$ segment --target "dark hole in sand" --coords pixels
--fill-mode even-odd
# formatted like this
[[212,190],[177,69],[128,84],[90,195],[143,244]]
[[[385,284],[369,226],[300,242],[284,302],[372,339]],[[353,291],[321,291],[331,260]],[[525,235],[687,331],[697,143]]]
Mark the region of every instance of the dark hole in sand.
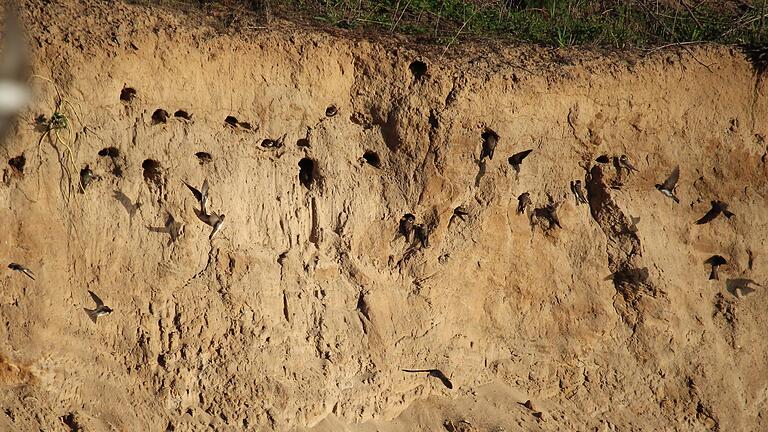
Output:
[[310,147],[310,143],[309,139],[305,138],[302,138],[297,141],[297,146],[299,147],[303,147],[307,148]]
[[608,155],[602,155],[596,158],[596,162],[601,163],[609,163],[610,161]]
[[381,164],[381,162],[379,156],[376,152],[372,151],[369,150],[364,153],[363,157],[366,162],[372,166],[376,168],[380,168]]
[[152,119],[154,123],[167,123],[168,118],[169,116],[168,112],[163,109],[156,109],[152,115]]
[[130,87],[126,87],[121,90],[120,99],[122,101],[126,102],[130,102],[136,97],[137,93],[137,92],[134,88]]
[[12,158],[8,161],[9,165],[19,174],[23,174],[25,166],[26,160],[25,156],[23,154],[16,157]]
[[409,68],[415,79],[420,79],[426,74],[427,70],[427,65],[424,61],[416,60],[410,64]]
[[315,172],[315,164],[313,160],[309,158],[302,158],[298,164],[300,169],[299,174],[299,179],[301,184],[308,189],[310,189],[314,181]]
[[142,167],[144,171],[144,176],[145,180],[150,180],[155,182],[159,181],[161,174],[161,165],[158,161],[151,159],[147,159],[142,163]]
[[198,152],[194,155],[198,158],[201,165],[206,164],[212,162],[212,157],[210,153],[204,152]]
[[232,116],[227,116],[224,121],[227,124],[234,127],[238,126],[239,123],[236,117]]
[[334,105],[331,105],[326,108],[325,114],[327,117],[331,117],[335,116],[338,112],[338,108]]
[[181,118],[188,120],[191,120],[191,114],[184,110],[178,110],[174,113],[174,117]]
[[104,157],[109,157],[114,158],[119,157],[120,153],[118,149],[114,147],[108,147],[103,149],[98,152],[98,155]]

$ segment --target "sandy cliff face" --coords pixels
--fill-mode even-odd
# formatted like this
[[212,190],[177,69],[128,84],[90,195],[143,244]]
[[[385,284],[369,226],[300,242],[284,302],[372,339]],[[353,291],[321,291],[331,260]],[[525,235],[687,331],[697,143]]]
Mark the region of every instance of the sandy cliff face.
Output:
[[[66,102],[67,128],[58,130],[61,140],[44,138],[33,118],[52,114],[57,95],[51,83],[35,78],[36,98],[6,146],[5,160],[24,155],[24,170],[2,163],[0,257],[32,268],[36,281],[6,269],[0,274],[3,354],[0,430],[314,430],[318,431],[497,430],[765,430],[768,393],[767,319],[768,252],[766,87],[740,53],[718,46],[623,57],[571,51],[467,47],[448,55],[387,42],[366,41],[281,25],[236,36],[218,34],[195,18],[151,7],[65,2],[53,8],[32,1],[26,7],[34,49],[35,74],[54,80]],[[198,186],[210,180],[210,209],[227,215],[225,228],[209,242],[210,229],[195,216],[196,201],[182,181]],[[429,248],[397,236],[398,221],[409,212],[430,231]],[[715,199],[726,201],[736,216],[696,225]],[[678,205],[654,189],[679,164]],[[493,158],[477,163],[485,127],[501,136]],[[90,289],[115,311],[94,324],[82,310],[93,306]],[[440,368],[454,385],[449,390],[437,378],[401,372],[402,368]],[[627,154],[639,172],[630,174],[595,158]],[[729,260],[714,282],[704,261],[716,253]],[[577,178],[584,182],[588,204],[577,205],[568,185]],[[100,178],[79,194],[79,172],[88,165]],[[169,214],[185,227],[174,243],[165,228]],[[765,285],[742,297],[736,288],[741,278]],[[517,175],[506,158],[532,148]],[[527,215],[517,215],[518,196],[527,191],[533,202]],[[544,216],[547,203],[558,202],[559,228]],[[157,108],[172,115],[165,124],[151,120]],[[138,91],[130,102],[119,99],[124,86]],[[227,115],[252,127],[226,125]],[[190,121],[172,116],[179,109],[191,113]],[[452,215],[458,205],[469,213],[461,219]],[[282,147],[265,147],[265,140],[282,141]]]

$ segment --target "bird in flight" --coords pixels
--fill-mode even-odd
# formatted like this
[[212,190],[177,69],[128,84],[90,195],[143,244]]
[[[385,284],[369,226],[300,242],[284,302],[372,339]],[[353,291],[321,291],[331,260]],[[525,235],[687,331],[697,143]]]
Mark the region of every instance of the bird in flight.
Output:
[[8,265],[8,266],[11,270],[18,271],[25,274],[26,275],[33,280],[35,280],[35,278],[33,272],[24,266],[20,264],[14,263],[12,263]]
[[676,166],[673,170],[669,177],[661,184],[656,184],[655,187],[662,193],[668,197],[672,199],[677,203],[680,203],[679,199],[675,196],[675,191],[679,177],[679,166]]
[[105,305],[101,299],[93,292],[89,290],[89,294],[97,306],[93,309],[83,308],[91,320],[95,323],[97,322],[97,318],[103,316],[107,315],[113,312],[113,309]]

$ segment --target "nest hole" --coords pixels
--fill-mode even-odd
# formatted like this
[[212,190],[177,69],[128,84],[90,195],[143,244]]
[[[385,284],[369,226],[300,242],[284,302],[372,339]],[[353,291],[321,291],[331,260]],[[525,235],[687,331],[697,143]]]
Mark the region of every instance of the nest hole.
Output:
[[143,173],[145,180],[149,180],[155,182],[159,181],[161,174],[161,165],[158,161],[151,159],[147,159],[142,163],[142,167],[144,171]]
[[308,158],[304,158],[299,161],[298,165],[300,169],[299,172],[299,182],[306,188],[310,190],[315,180],[316,174],[315,168],[315,163],[312,159]]
[[363,159],[370,165],[376,168],[380,168],[381,166],[381,161],[379,156],[376,152],[369,150],[363,154]]
[[8,161],[8,164],[12,167],[14,171],[21,175],[23,175],[26,162],[26,157],[22,154],[18,156],[13,158]]
[[420,79],[426,74],[427,70],[427,64],[424,62],[419,60],[415,60],[409,65],[409,69],[413,75],[415,79]]
[[108,147],[99,151],[98,154],[99,156],[106,157],[114,158],[119,157],[120,153],[118,148],[112,147]]
[[152,120],[155,124],[162,123],[167,123],[169,116],[168,112],[163,109],[158,109],[153,112],[152,116]]
[[121,91],[120,96],[120,100],[124,102],[130,102],[137,96],[137,92],[134,88],[130,87],[124,87]]
[[227,116],[224,121],[227,124],[234,127],[238,126],[239,123],[236,117],[232,116]]
[[200,164],[203,165],[212,162],[212,157],[210,153],[204,152],[199,152],[195,153],[195,155],[198,159]]
[[309,139],[305,138],[302,138],[297,141],[297,146],[299,147],[308,148],[310,147],[310,143]]
[[325,115],[328,117],[333,117],[338,113],[338,109],[335,105],[331,105],[326,108]]
[[174,117],[181,118],[187,120],[191,120],[191,114],[184,110],[178,110],[174,113]]

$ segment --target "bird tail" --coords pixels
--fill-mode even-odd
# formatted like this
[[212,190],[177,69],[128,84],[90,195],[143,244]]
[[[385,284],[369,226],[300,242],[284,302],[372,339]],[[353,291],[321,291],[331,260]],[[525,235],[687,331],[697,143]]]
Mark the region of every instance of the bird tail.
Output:
[[84,308],[85,311],[91,320],[95,323],[97,322],[97,317],[96,310],[92,310],[90,309]]
[[674,201],[679,204],[680,202],[680,200],[674,195],[671,196]]

